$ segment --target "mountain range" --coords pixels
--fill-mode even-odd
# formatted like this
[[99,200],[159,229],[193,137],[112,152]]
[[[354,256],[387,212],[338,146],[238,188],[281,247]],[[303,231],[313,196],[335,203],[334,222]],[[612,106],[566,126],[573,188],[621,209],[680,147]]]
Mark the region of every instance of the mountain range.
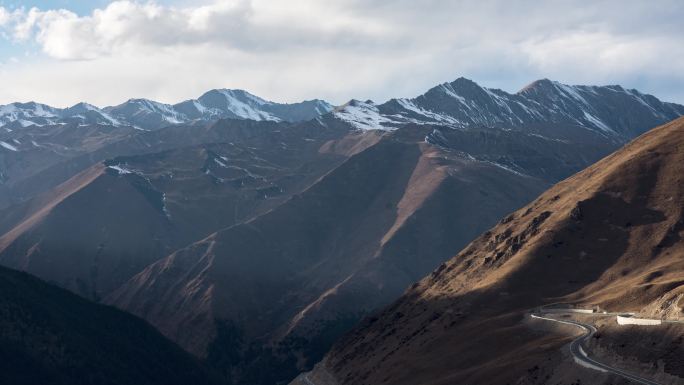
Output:
[[[684,115],[684,106],[662,102],[652,96],[617,86],[569,86],[549,80],[538,80],[514,94],[482,87],[466,78],[437,86],[414,99],[393,99],[383,104],[355,101],[336,107],[318,100],[291,105],[268,102],[240,90],[213,90],[196,99],[171,106],[140,99],[101,109],[84,105],[70,112],[32,103],[1,106],[0,159],[0,264],[25,271],[94,301],[109,304],[143,318],[233,384],[284,384],[319,361],[337,340],[365,317],[393,302],[411,283],[420,280],[509,213],[529,203],[550,186],[587,167],[650,129]],[[323,363],[340,380],[351,370],[344,363],[356,340],[342,338]],[[349,378],[363,383],[365,374],[353,372]]]
[[87,125],[92,124],[117,127],[128,126],[144,130],[152,130],[175,124],[222,119],[247,119],[259,121],[288,121],[292,122],[309,120],[332,110],[333,106],[323,100],[313,100],[290,104],[275,103],[262,99],[243,90],[216,89],[207,92],[198,98],[185,101],[172,105],[145,99],[131,99],[119,105],[101,108],[82,102],[67,108],[57,108],[34,102],[16,103],[0,106],[0,128],[9,131],[25,127],[67,124]]
[[408,123],[441,125],[454,128],[473,127],[494,127],[503,128],[524,127],[529,130],[540,126],[559,125],[569,125],[580,126],[604,136],[620,141],[629,140],[640,133],[639,127],[651,127],[659,121],[671,119],[683,113],[681,105],[662,102],[656,98],[633,89],[625,89],[619,85],[607,86],[571,86],[545,79],[535,81],[513,94],[497,89],[485,88],[466,78],[460,78],[450,83],[445,83],[432,88],[422,95],[411,99],[393,99],[378,105],[370,101],[362,102],[355,99],[336,110],[337,116],[362,129],[392,129]]

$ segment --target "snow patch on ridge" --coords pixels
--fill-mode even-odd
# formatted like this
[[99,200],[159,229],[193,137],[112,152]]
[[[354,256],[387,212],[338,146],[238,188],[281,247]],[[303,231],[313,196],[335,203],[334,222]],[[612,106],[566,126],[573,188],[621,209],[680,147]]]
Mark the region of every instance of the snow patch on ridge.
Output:
[[[227,164],[215,157],[214,156],[213,160],[215,163],[222,167],[226,168],[228,167]],[[224,157],[221,157],[221,159],[226,160],[228,160]]]
[[[399,103],[403,108],[407,110],[423,116],[437,122],[456,125],[460,125],[462,124],[459,120],[448,115],[436,113],[432,111],[426,110],[418,106],[409,99],[396,99],[397,103]],[[415,123],[426,123],[415,120],[412,121]]]
[[364,102],[353,100],[334,112],[335,117],[348,123],[357,129],[364,130],[393,130],[397,127],[391,127],[395,122],[380,113],[376,105],[370,101]]
[[111,166],[107,166],[107,168],[114,170],[118,172],[118,175],[133,174],[135,174],[135,172],[120,165],[109,165]]
[[598,128],[605,132],[615,133],[614,132],[614,130],[613,130],[600,120],[594,116],[585,111],[583,111],[584,115],[584,118],[593,125]]
[[457,93],[456,91],[450,83],[444,83],[439,86],[442,91],[449,96],[455,99],[465,106],[469,109],[471,108],[464,97],[458,94]]
[[219,92],[225,96],[226,100],[226,110],[233,113],[240,118],[261,121],[261,120],[274,121],[280,121],[280,119],[267,112],[254,108],[253,104],[259,106],[263,106],[271,103],[251,94],[244,92],[241,93],[246,100],[242,102],[235,92],[228,90],[220,90]]

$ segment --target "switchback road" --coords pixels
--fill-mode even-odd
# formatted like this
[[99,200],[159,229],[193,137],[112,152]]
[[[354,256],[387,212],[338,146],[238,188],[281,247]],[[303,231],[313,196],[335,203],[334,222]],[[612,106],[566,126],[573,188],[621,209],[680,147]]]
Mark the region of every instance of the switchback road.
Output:
[[[596,370],[607,373],[611,373],[620,376],[638,384],[651,385],[661,385],[661,384],[625,371],[621,369],[613,367],[589,357],[583,347],[583,344],[591,338],[598,330],[592,325],[571,320],[561,320],[538,314],[531,314],[532,318],[540,319],[553,322],[570,325],[574,326],[583,330],[585,334],[572,341],[570,346],[570,350],[574,360],[580,365],[587,368]],[[607,314],[597,313],[596,316],[604,316]],[[554,314],[562,314],[555,311]]]

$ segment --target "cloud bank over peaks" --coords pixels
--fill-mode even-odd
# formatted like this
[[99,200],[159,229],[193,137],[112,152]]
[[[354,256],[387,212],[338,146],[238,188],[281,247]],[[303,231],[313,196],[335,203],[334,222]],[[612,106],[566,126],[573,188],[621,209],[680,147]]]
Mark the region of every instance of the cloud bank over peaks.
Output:
[[64,9],[12,8],[0,7],[0,39],[27,54],[0,58],[0,80],[5,86],[0,95],[0,103],[31,99],[62,106],[85,100],[101,105],[112,104],[134,95],[168,102],[185,99],[211,88],[240,88],[276,100],[292,101],[321,98],[340,104],[352,98],[382,102],[392,97],[411,97],[438,83],[465,76],[489,86],[515,91],[531,80],[547,77],[571,84],[619,84],[649,92],[669,101],[684,102],[684,47],[681,43],[682,29],[678,15],[684,13],[684,2],[665,0],[657,7],[641,1],[551,2],[486,0],[482,1],[330,0],[175,0],[171,3],[149,1],[117,0],[83,15]]

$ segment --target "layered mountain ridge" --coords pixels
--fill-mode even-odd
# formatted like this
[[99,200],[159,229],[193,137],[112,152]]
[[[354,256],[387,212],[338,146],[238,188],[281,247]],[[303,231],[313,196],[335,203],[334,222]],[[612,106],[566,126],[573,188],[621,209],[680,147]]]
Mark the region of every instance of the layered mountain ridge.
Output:
[[405,287],[424,276],[508,213],[527,203],[551,185],[592,164],[645,131],[684,113],[684,107],[618,87],[565,86],[551,81],[539,80],[515,95],[483,88],[461,78],[412,99],[397,99],[376,107],[372,102],[353,102],[331,111],[316,101],[299,106],[273,104],[240,91],[214,90],[196,100],[170,106],[137,99],[102,112],[127,125],[66,123],[0,128],[0,263],[29,272],[88,298],[103,301],[143,317],[178,344],[217,369],[233,384],[285,383],[320,359],[334,341],[362,318],[398,297]]

